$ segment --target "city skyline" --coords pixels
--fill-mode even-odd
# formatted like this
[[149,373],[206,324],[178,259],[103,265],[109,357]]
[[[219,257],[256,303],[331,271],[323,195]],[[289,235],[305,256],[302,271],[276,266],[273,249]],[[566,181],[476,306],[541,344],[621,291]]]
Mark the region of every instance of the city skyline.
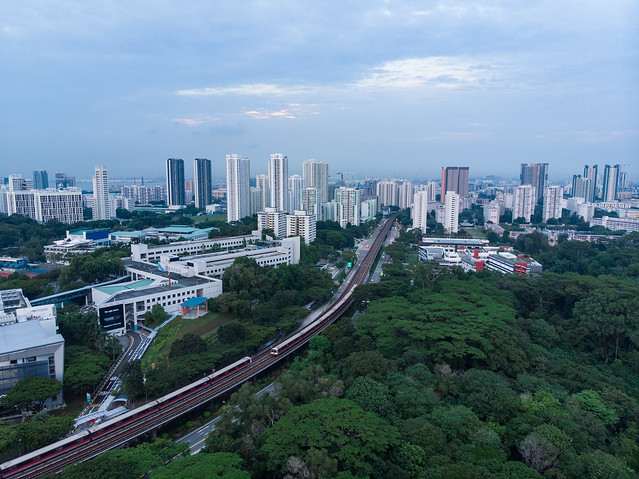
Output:
[[225,154],[235,151],[254,160],[254,173],[265,173],[269,153],[282,150],[289,158],[292,173],[301,174],[301,162],[314,158],[362,176],[372,169],[380,177],[436,178],[442,164],[467,164],[477,177],[494,172],[516,177],[519,163],[552,163],[551,178],[570,178],[586,164],[618,164],[633,177],[637,178],[639,141],[637,101],[639,71],[634,41],[639,5],[629,0],[602,3],[540,2],[376,2],[348,5],[334,3],[309,5],[305,2],[192,5],[188,10],[176,3],[139,2],[133,5],[97,1],[84,5],[61,0],[52,3],[6,2],[0,7],[0,57],[3,63],[0,130],[4,161],[22,165],[25,178],[34,170],[60,169],[89,178],[86,163],[108,165],[110,176],[162,176],[162,158],[209,158],[214,172],[224,171]]

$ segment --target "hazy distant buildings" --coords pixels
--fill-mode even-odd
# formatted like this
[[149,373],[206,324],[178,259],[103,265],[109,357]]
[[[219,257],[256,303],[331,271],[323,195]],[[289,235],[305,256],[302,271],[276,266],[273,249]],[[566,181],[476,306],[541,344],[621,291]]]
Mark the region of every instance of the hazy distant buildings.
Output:
[[563,192],[564,190],[562,186],[548,186],[544,192],[543,207],[543,220],[545,223],[548,219],[553,218],[557,219],[562,217],[563,199]]
[[399,188],[397,182],[393,180],[382,180],[377,182],[376,187],[376,192],[379,202],[380,206],[399,206]]
[[42,170],[40,171],[33,171],[33,180],[32,187],[35,189],[45,189],[49,188],[48,175],[47,171]]
[[445,202],[445,197],[449,191],[457,193],[461,198],[468,198],[469,182],[469,167],[442,167],[441,192],[441,202]]
[[181,159],[171,158],[166,161],[166,178],[167,202],[169,207],[174,206],[185,205],[185,192],[184,169],[184,161]]
[[256,176],[256,187],[260,190],[261,194],[261,202],[262,206],[256,211],[259,211],[265,208],[270,207],[270,191],[268,175],[261,174]]
[[458,233],[458,224],[460,204],[460,195],[453,191],[447,191],[445,194],[444,208],[445,212],[444,223],[443,222],[444,230],[448,233]]
[[531,163],[527,164],[521,164],[520,181],[520,185],[532,185],[535,190],[535,197],[537,200],[542,199],[545,188],[548,182],[548,163]]
[[529,223],[534,212],[534,207],[536,202],[535,187],[529,184],[520,186],[515,189],[514,200],[513,215],[512,213],[513,220],[520,217],[525,219],[526,223]]
[[270,191],[270,207],[286,212],[289,212],[288,195],[288,161],[287,157],[281,154],[271,154],[268,166],[268,176]]
[[328,202],[328,162],[311,159],[303,162],[303,172],[304,186],[305,188],[309,187],[316,188],[319,193],[319,199],[320,203]]
[[289,200],[289,206],[292,211],[299,210],[301,209],[302,191],[304,187],[304,178],[299,175],[292,175],[288,178]]
[[111,202],[109,194],[108,174],[106,166],[96,164],[93,179],[93,196],[92,219],[94,220],[107,220],[111,218]]
[[[227,193],[227,222],[237,221],[251,214],[250,209],[251,204],[250,177],[250,162],[248,158],[239,156],[235,154],[226,155]],[[262,209],[264,205],[260,205],[256,212]]]
[[414,188],[411,182],[403,181],[398,184],[398,207],[401,209],[411,208],[410,207],[413,202]]
[[194,161],[194,190],[195,208],[205,208],[212,203],[212,182],[211,161],[203,158],[196,158]]
[[586,193],[585,200],[590,203],[597,199],[596,191],[597,193],[598,169],[597,165],[590,166],[585,164],[583,177],[590,180],[589,188]]
[[67,177],[64,172],[55,172],[55,188],[60,189],[72,187],[76,187],[75,177]]
[[592,185],[592,181],[590,178],[584,177],[580,175],[573,175],[572,183],[571,187],[572,197],[579,198],[584,198],[585,201],[591,202],[594,200],[588,198],[593,195]]
[[335,202],[337,203],[339,223],[342,228],[344,228],[349,224],[356,226],[360,224],[360,199],[359,192],[356,188],[344,187],[340,187],[335,190]]
[[602,193],[601,200],[605,202],[608,201],[614,201],[617,197],[620,168],[619,164],[612,166],[606,164],[604,168],[603,183]]

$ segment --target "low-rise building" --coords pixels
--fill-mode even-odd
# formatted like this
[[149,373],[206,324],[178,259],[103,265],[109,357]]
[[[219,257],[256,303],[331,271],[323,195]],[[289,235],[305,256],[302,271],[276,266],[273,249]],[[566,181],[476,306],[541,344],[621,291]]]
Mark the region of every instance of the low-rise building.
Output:
[[230,237],[224,237],[194,241],[178,241],[167,244],[152,246],[142,243],[131,245],[132,260],[155,263],[159,261],[162,255],[170,254],[178,256],[205,253],[217,250],[220,251],[231,249],[243,248],[250,244],[255,243],[261,239],[260,233],[256,230],[250,235],[245,235]]
[[[18,381],[27,377],[38,376],[57,379],[62,383],[64,371],[64,339],[57,331],[57,321],[55,305],[46,305],[33,307],[20,289],[0,291],[0,394],[4,394],[12,388]],[[61,406],[64,402],[61,393],[46,403],[45,408],[53,408]]]
[[47,263],[69,264],[74,256],[90,253],[101,247],[110,245],[110,239],[108,229],[80,229],[67,231],[65,239],[56,241],[51,245],[44,245],[44,251]]

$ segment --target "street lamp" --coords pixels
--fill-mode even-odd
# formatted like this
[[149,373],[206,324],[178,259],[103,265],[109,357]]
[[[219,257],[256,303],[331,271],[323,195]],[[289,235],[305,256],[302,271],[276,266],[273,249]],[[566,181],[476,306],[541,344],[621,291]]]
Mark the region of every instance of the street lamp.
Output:
[[22,439],[20,436],[18,439],[18,451],[20,457],[22,454]]

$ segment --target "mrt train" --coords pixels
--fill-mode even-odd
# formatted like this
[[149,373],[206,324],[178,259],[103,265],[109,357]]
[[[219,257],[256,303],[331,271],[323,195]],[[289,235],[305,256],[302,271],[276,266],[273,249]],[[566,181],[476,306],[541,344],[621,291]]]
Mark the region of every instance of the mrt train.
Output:
[[244,358],[178,390],[146,404],[84,431],[0,465],[0,478],[20,477],[24,473],[29,473],[31,468],[38,465],[41,461],[63,454],[73,448],[92,441],[145,416],[149,417],[170,405],[207,387],[227,376],[241,369],[246,367],[252,363],[252,357],[244,357]]

